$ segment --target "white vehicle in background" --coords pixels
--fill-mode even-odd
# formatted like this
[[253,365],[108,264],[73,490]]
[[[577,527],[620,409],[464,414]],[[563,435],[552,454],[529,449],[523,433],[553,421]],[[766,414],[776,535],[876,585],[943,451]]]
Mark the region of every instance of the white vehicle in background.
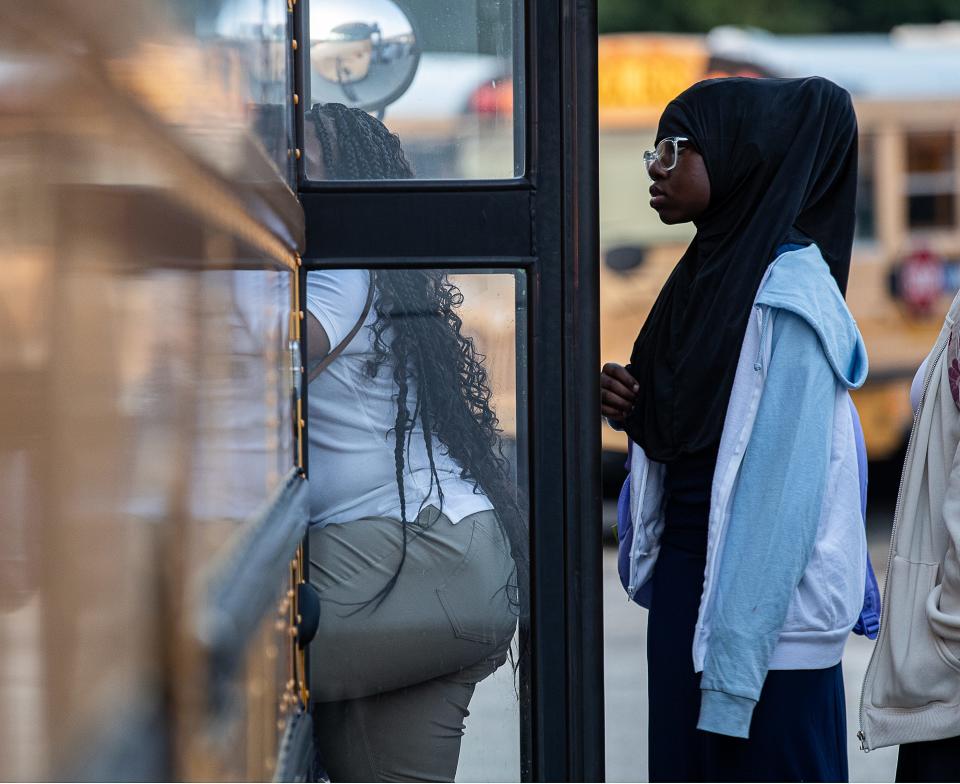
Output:
[[447,52],[423,52],[418,70],[406,92],[386,109],[384,121],[398,135],[418,177],[433,179],[506,179],[516,175],[512,164],[514,148],[513,97],[511,63],[494,55]]

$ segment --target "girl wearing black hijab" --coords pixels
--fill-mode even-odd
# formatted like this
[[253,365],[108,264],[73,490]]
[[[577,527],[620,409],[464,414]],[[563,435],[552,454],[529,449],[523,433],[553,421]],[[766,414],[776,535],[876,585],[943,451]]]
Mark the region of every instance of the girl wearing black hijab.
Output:
[[864,345],[844,301],[854,228],[857,142],[856,120],[848,93],[826,79],[716,79],[696,84],[670,103],[659,121],[656,150],[644,156],[651,179],[651,205],[666,224],[693,221],[698,231],[664,287],[636,341],[628,367],[606,364],[601,375],[603,414],[631,437],[628,531],[621,531],[623,574],[629,595],[649,608],[650,781],[835,781],[847,779],[846,730],[841,660],[844,643],[863,606],[866,553],[853,411],[848,390],[861,386],[868,370]]

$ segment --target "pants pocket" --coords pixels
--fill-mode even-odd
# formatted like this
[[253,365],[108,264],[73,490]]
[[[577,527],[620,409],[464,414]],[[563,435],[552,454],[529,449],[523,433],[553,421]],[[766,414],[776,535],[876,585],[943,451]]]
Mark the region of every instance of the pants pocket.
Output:
[[[944,662],[956,672],[960,674],[960,651],[956,643],[941,636],[941,632],[946,631],[948,625],[955,626],[956,620],[940,611],[939,607],[941,592],[941,585],[935,585],[931,590],[927,600],[927,616],[930,621],[933,638],[939,653]],[[948,631],[955,632],[953,627]]]
[[439,600],[456,638],[491,646],[499,646],[512,638],[517,622],[517,578],[514,562],[505,547],[495,518],[491,514],[463,520],[458,525],[472,525],[470,542],[464,557],[436,591]]

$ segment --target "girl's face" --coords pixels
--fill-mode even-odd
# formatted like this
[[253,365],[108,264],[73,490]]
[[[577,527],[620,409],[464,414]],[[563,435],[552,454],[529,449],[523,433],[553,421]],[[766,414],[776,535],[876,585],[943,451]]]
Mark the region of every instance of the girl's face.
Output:
[[658,214],[662,222],[669,225],[694,221],[706,210],[710,202],[710,184],[705,164],[701,155],[688,144],[681,144],[675,166],[669,171],[665,170],[659,160],[653,161],[648,170],[653,183],[649,189],[651,196],[650,205]]

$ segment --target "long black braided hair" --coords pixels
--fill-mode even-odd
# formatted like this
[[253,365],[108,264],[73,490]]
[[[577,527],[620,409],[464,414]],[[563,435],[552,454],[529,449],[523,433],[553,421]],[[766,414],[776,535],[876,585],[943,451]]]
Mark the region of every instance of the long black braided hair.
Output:
[[[372,272],[375,293],[374,354],[366,369],[371,378],[382,368],[390,366],[397,389],[397,408],[394,433],[394,456],[403,530],[403,548],[400,563],[391,580],[373,597],[361,604],[379,606],[395,585],[406,556],[408,516],[403,477],[406,447],[419,420],[431,471],[431,490],[435,487],[442,507],[444,492],[433,460],[437,442],[462,469],[462,477],[484,492],[493,504],[516,566],[516,585],[505,586],[510,602],[522,619],[527,616],[529,575],[527,524],[523,511],[525,504],[511,475],[509,463],[504,454],[499,421],[491,404],[492,394],[484,362],[471,337],[462,333],[462,320],[458,313],[464,296],[444,271],[432,269],[391,269]],[[313,127],[319,142],[326,180],[408,179],[414,175],[397,138],[382,123],[363,111],[335,103],[315,105],[307,114],[307,128]],[[416,390],[416,403],[412,412],[408,404],[412,379]]]

